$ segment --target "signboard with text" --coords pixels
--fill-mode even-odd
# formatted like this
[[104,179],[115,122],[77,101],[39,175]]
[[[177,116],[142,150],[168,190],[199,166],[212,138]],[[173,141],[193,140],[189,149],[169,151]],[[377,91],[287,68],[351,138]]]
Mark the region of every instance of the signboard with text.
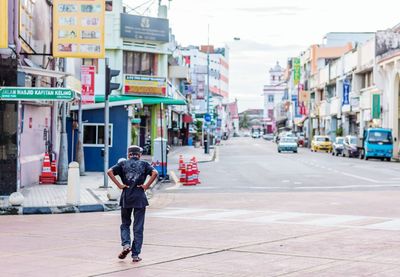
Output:
[[134,95],[151,96],[166,96],[167,81],[165,77],[149,76],[140,75],[124,74],[124,88],[123,90],[124,94]]
[[53,23],[53,53],[54,57],[96,58],[105,58],[104,36],[105,1],[101,0],[80,0],[76,1],[64,0],[54,0],[53,7],[54,20]]
[[373,94],[372,97],[372,118],[375,119],[380,119],[381,113],[380,95],[381,94]]
[[126,38],[144,40],[152,41],[169,42],[169,23],[168,19],[148,17],[134,15],[123,13],[121,15],[121,37]]
[[293,76],[294,84],[297,85],[299,83],[301,75],[301,71],[300,58],[294,58],[293,63]]
[[350,82],[348,80],[344,80],[343,85],[343,94],[342,105],[349,105],[350,103],[350,98],[349,100],[350,92]]
[[7,12],[8,14],[8,1],[4,0],[2,1],[0,1],[0,48],[8,48],[8,17],[9,19]]
[[94,95],[95,89],[95,75],[96,67],[94,66],[82,66],[81,69],[81,73],[82,93],[82,104],[90,104],[95,103],[95,99]]
[[71,89],[63,88],[42,88],[34,87],[36,88],[26,87],[4,87],[0,89],[0,99],[3,100],[18,101],[22,100],[45,101],[69,101],[74,99],[74,93]]

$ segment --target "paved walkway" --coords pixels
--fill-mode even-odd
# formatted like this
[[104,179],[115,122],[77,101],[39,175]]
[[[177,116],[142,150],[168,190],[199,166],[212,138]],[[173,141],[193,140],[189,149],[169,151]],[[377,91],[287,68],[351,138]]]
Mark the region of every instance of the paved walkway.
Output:
[[[88,172],[83,176],[81,176],[80,181],[81,185],[80,192],[80,201],[79,205],[70,205],[66,203],[67,185],[38,185],[21,189],[24,199],[23,207],[11,207],[8,202],[8,198],[0,198],[0,214],[22,214],[55,213],[101,211],[118,209],[118,201],[110,201],[107,194],[120,194],[118,188],[109,180],[109,189],[102,188],[104,181],[103,172]],[[195,155],[200,162],[207,162],[213,159],[214,149],[210,150],[210,154],[204,154],[204,148],[187,147],[174,147],[168,155],[170,168],[175,169],[180,154],[184,155],[187,160]],[[151,161],[151,156],[144,156],[143,160]],[[150,191],[148,197],[153,193]]]

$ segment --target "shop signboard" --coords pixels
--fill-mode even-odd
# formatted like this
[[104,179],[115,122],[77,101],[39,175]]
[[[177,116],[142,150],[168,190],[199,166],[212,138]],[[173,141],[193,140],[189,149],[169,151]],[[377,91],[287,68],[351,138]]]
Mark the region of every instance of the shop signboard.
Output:
[[0,99],[3,100],[18,101],[22,100],[31,101],[29,100],[36,101],[69,101],[74,99],[74,93],[71,89],[63,88],[44,88],[34,87],[36,88],[28,87],[4,87],[0,89]]
[[300,79],[301,75],[301,71],[300,58],[294,58],[293,63],[293,77],[294,83],[295,85],[299,84]]
[[82,104],[90,104],[95,103],[94,95],[95,89],[95,75],[96,67],[94,66],[81,66],[81,73],[82,93]]
[[64,0],[54,0],[53,5],[54,22],[53,23],[53,56],[63,58],[67,57],[84,58],[105,58],[105,53],[104,40],[105,0],[82,0],[78,1]]
[[375,119],[380,119],[381,113],[380,95],[381,94],[373,94],[372,97],[372,118]]
[[349,94],[350,96],[350,84],[348,80],[345,80],[343,83],[343,93],[342,106],[347,105],[351,104],[350,103]]
[[7,0],[4,0],[0,1],[0,48],[8,48],[8,18],[9,18],[7,14],[8,10],[8,2]]
[[400,53],[400,32],[396,32],[390,29],[386,30],[380,31],[377,31],[375,36],[376,40],[375,47],[375,53],[377,60],[381,60],[387,57],[389,57],[393,55],[393,54]]
[[123,12],[121,15],[121,37],[126,38],[144,40],[150,41],[169,42],[169,23],[168,19],[148,17],[128,14]]
[[124,74],[124,94],[132,95],[151,96],[166,96],[167,81],[165,77],[149,76],[140,75]]

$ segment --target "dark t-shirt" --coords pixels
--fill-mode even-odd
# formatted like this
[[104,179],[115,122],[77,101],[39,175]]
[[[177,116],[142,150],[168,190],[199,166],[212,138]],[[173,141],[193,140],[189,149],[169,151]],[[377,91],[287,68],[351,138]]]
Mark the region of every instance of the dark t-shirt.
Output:
[[120,202],[120,206],[124,208],[141,208],[145,207],[149,205],[147,198],[143,189],[137,186],[143,185],[145,181],[147,176],[151,175],[151,174],[154,169],[148,162],[142,161],[136,158],[133,158],[128,160],[120,162],[112,167],[113,174],[120,176],[122,183],[130,187],[124,189],[121,195]]

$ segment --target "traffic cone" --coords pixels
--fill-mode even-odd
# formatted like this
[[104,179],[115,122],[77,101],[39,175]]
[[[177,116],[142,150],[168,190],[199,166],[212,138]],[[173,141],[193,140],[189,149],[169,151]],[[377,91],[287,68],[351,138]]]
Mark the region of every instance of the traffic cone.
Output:
[[180,155],[179,158],[179,170],[183,170],[181,169],[185,168],[185,164],[183,159],[183,155]]
[[[183,166],[180,170],[180,177],[179,182],[182,184],[186,183],[187,179],[186,178],[186,167],[184,163],[183,162]],[[181,165],[180,166],[181,168]]]
[[40,176],[39,177],[39,183],[42,184],[54,184],[55,182],[55,178],[51,169],[51,164],[50,159],[48,153],[45,153],[44,159],[43,162],[42,172]]
[[54,159],[51,163],[51,170],[54,177],[55,181],[57,181],[57,176],[58,178],[57,174],[58,176],[57,171],[56,160]]
[[201,183],[199,179],[199,175],[200,171],[198,169],[198,165],[196,160],[196,162],[192,161],[192,163],[193,181],[196,185]]
[[182,185],[189,186],[195,185],[195,183],[193,181],[193,174],[192,167],[191,163],[188,163],[186,173],[186,182]]

